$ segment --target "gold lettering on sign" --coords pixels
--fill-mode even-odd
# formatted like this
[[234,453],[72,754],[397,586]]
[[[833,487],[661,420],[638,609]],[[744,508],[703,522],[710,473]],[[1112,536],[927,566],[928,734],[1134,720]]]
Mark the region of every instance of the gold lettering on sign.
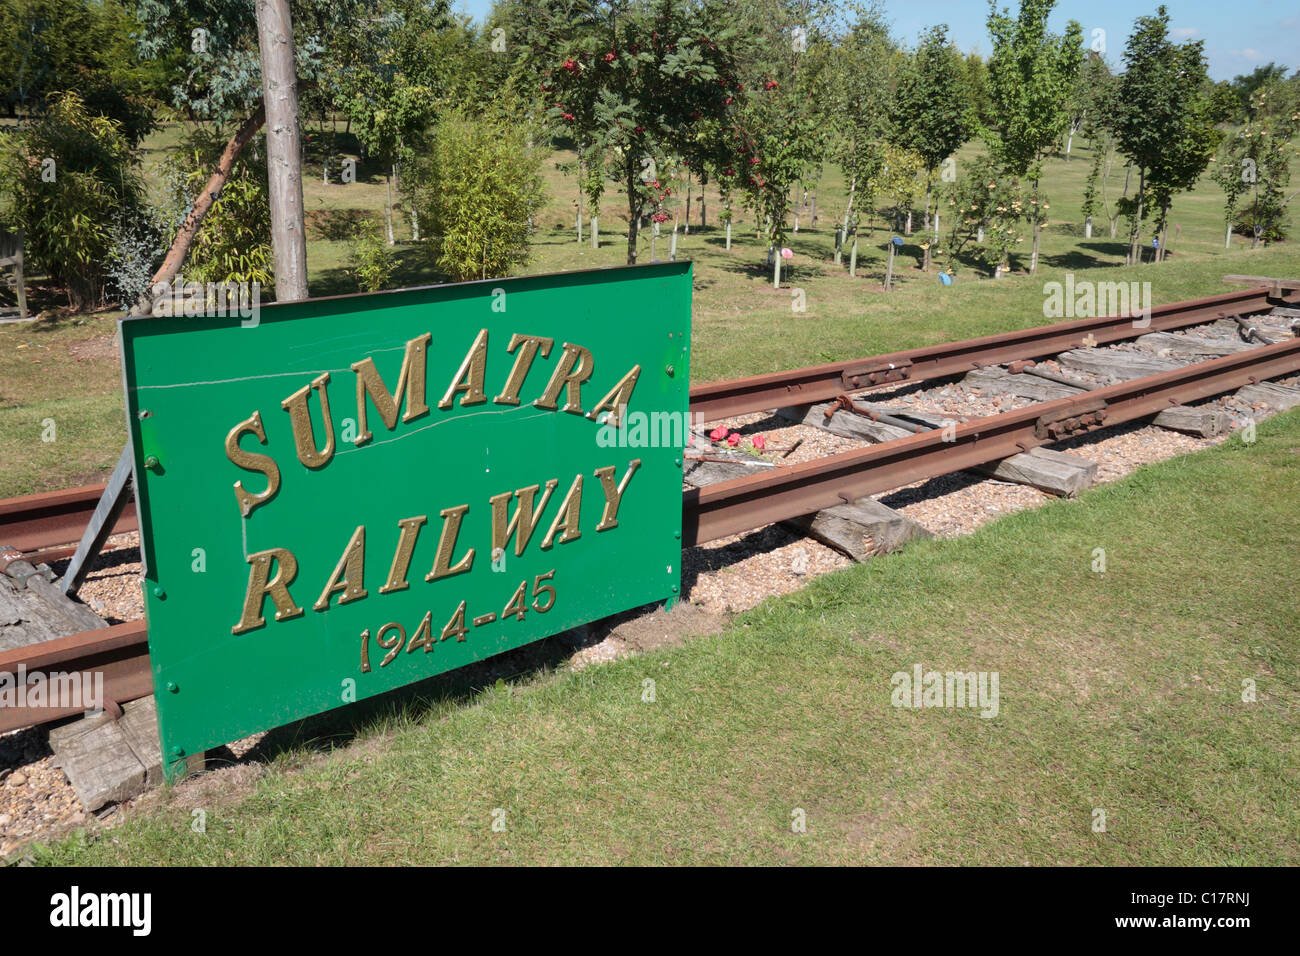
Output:
[[469,571],[472,567],[476,549],[470,548],[455,566],[450,565],[463,517],[469,508],[467,504],[441,510],[439,515],[444,519],[433,569],[424,579],[429,582]]
[[313,606],[314,610],[321,611],[328,610],[332,594],[341,590],[342,595],[337,602],[341,605],[366,597],[367,593],[364,586],[365,525],[358,525],[318,600]]
[[581,537],[580,520],[583,483],[583,476],[580,472],[575,478],[560,505],[558,511],[541,543],[541,549],[549,549],[553,545],[557,530],[564,529],[559,543],[567,543]]
[[494,398],[493,403],[518,406],[520,402],[519,394],[533,362],[539,350],[543,358],[548,358],[554,343],[552,338],[520,335],[514,332],[508,345],[507,354],[514,354],[519,347],[519,352],[515,360],[502,392]]
[[259,411],[255,411],[252,416],[234,427],[226,437],[225,448],[228,459],[240,468],[264,474],[268,480],[267,488],[262,493],[252,494],[244,489],[242,481],[236,481],[233,486],[241,514],[246,518],[258,507],[273,498],[280,486],[280,470],[271,456],[247,451],[240,447],[239,440],[244,433],[253,433],[264,446],[267,442]]
[[395,392],[389,393],[371,357],[352,363],[351,367],[356,374],[357,422],[358,434],[353,443],[359,447],[369,442],[373,437],[367,426],[366,396],[369,395],[388,430],[395,429],[401,403],[405,398],[405,410],[401,421],[407,422],[427,413],[429,409],[425,401],[428,346],[431,340],[431,333],[424,334],[408,341]]
[[[554,490],[558,484],[558,478],[547,481],[540,505],[534,511],[533,502],[540,485],[535,484],[521,489],[492,496],[490,500],[492,511],[492,552],[495,556],[503,552],[512,535],[515,537],[515,554],[520,557],[537,526]],[[513,516],[507,521],[508,503],[513,496],[519,500]]]
[[467,392],[461,399],[461,407],[483,403],[487,400],[483,389],[486,367],[488,340],[488,329],[481,329],[475,339],[443,398],[438,404],[438,408],[444,410],[451,408],[453,404],[455,393],[461,390]]
[[537,407],[555,411],[557,400],[562,390],[566,392],[566,404],[562,410],[576,414],[582,414],[580,386],[589,379],[594,370],[594,360],[591,351],[581,346],[566,343],[562,346],[563,352],[549,381],[541,397],[533,403]]
[[404,590],[409,587],[407,576],[414,548],[421,528],[427,521],[427,516],[417,516],[401,520],[399,524],[401,531],[391,567],[386,583],[379,588],[379,593],[384,594]]
[[[289,412],[298,458],[303,465],[312,469],[323,467],[332,459],[335,447],[335,437],[326,387],[330,380],[330,374],[326,372],[282,401],[282,408]],[[314,429],[308,403],[312,387],[318,391],[326,436],[326,442],[323,450],[317,450]]]
[[617,469],[613,466],[601,467],[595,471],[595,476],[600,479],[605,499],[605,504],[602,519],[596,528],[597,532],[611,529],[618,526],[617,515],[621,499],[631,479],[641,464],[640,458],[631,461],[621,481],[615,486],[614,477]]
[[605,423],[617,428],[620,426],[620,415],[629,403],[632,392],[638,380],[641,369],[640,365],[635,365],[614,387],[586,416],[594,421],[603,410],[611,413]]
[[[303,614],[303,609],[295,604],[289,593],[287,585],[296,577],[298,566],[297,560],[288,549],[274,548],[249,555],[246,559],[250,565],[250,575],[240,622],[232,628],[232,634],[236,635],[264,626],[266,622],[261,613],[265,597],[270,595],[276,608],[275,621],[281,621]],[[270,569],[273,561],[278,565],[274,578],[270,578]]]

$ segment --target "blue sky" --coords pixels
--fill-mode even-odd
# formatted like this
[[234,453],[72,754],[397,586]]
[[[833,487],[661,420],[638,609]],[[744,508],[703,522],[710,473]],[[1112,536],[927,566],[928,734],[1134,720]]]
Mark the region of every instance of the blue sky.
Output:
[[[1171,16],[1171,28],[1176,39],[1204,39],[1212,79],[1227,79],[1274,60],[1294,70],[1300,66],[1300,3],[1293,0],[1165,0]],[[985,23],[988,7],[984,0],[885,0],[885,9],[896,36],[913,43],[923,29],[937,22],[948,23],[953,40],[965,51],[973,49],[988,54]],[[1053,26],[1059,30],[1069,18],[1079,20],[1090,43],[1095,30],[1105,30],[1107,59],[1116,65],[1136,16],[1154,12],[1159,0],[1060,0],[1053,16]],[[455,6],[480,19],[490,10],[491,0],[452,0]],[[999,0],[999,5],[1018,6],[1015,0]]]

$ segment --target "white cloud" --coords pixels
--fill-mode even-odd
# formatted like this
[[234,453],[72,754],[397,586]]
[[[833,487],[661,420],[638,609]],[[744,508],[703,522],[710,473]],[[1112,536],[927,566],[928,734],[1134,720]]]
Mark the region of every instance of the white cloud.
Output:
[[1252,48],[1246,48],[1244,49],[1236,49],[1228,51],[1229,55],[1255,60],[1262,58],[1260,52]]
[[1198,28],[1184,27],[1174,28],[1170,31],[1174,37],[1181,39],[1186,39],[1196,36],[1199,32]]

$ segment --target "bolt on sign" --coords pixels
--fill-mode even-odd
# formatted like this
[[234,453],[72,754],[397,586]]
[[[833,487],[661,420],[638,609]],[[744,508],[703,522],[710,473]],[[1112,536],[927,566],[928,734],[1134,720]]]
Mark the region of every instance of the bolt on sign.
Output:
[[[270,305],[251,326],[238,315],[128,318],[119,325],[145,573],[145,607],[161,741],[169,773],[179,772],[188,754],[449,671],[599,618],[676,595],[680,578],[682,457],[688,402],[691,264],[668,264],[460,284]],[[646,440],[628,422],[677,422]]]

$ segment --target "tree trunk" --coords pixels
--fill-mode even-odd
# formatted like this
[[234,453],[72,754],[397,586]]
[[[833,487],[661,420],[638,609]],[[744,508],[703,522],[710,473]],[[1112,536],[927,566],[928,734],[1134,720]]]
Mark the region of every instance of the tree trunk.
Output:
[[1225,249],[1231,249],[1231,241],[1233,230],[1231,222],[1229,222],[1226,227],[1225,244]]
[[628,229],[626,265],[635,265],[637,260],[637,237],[639,221],[639,203],[636,190],[636,170],[630,150],[625,161],[625,171],[629,214],[628,217],[629,225]]
[[578,160],[578,188],[576,202],[576,241],[580,246],[583,240],[582,233],[583,199],[583,166],[582,155],[580,152]]
[[391,166],[385,173],[386,193],[385,214],[386,232],[387,244],[391,246],[395,244],[395,240],[392,219],[392,198],[391,175]]
[[1145,187],[1145,166],[1140,168],[1139,183],[1139,192],[1133,226],[1130,238],[1130,250],[1129,255],[1130,265],[1137,265],[1140,261],[1140,239]]
[[293,301],[306,298],[308,293],[301,165],[301,152],[292,25],[288,0],[257,0],[256,10],[267,133],[268,186],[277,301]]
[[[259,106],[228,141],[204,189],[195,199],[189,212],[181,225],[165,258],[150,282],[150,288],[160,283],[170,284],[177,275],[198,232],[203,220],[212,207],[228,179],[238,154],[264,125],[265,115],[263,107]],[[151,310],[151,300],[147,292],[132,310],[134,314],[145,314]]]
[[692,191],[692,177],[691,172],[688,167],[686,186],[686,205],[684,225],[685,234],[689,235],[689,231]]
[[1030,267],[1029,271],[1031,275],[1035,274],[1038,263],[1042,220],[1041,199],[1039,189],[1039,180],[1034,180],[1034,209],[1033,238]]
[[855,173],[851,180],[849,196],[844,216],[843,225],[843,235],[848,236],[850,215],[853,207],[855,195],[857,177]]
[[1168,211],[1169,207],[1169,203],[1167,202],[1162,206],[1160,220],[1160,227],[1158,231],[1159,239],[1159,247],[1157,251],[1156,261],[1162,262],[1166,259],[1167,249]]

